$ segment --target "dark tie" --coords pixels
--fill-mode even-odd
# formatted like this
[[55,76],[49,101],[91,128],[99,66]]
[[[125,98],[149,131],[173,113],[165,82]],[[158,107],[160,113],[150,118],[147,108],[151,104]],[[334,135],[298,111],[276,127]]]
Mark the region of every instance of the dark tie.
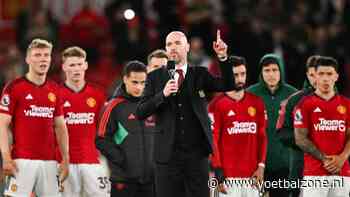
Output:
[[178,85],[179,88],[184,80],[184,75],[183,70],[179,69],[176,69],[176,73],[177,72],[179,76],[177,81]]

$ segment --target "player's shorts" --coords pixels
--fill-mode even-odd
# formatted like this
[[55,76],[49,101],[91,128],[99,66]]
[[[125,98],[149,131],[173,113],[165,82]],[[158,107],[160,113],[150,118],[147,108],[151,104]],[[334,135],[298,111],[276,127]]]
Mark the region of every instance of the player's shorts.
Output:
[[110,184],[106,169],[103,165],[99,164],[69,164],[69,175],[67,179],[63,183],[63,188],[62,197],[78,197],[82,196],[87,197],[105,197],[110,196]]
[[250,178],[227,178],[224,183],[226,188],[227,194],[219,193],[219,197],[258,197],[259,195],[259,191],[256,186],[251,185],[252,181]]
[[317,196],[318,197],[345,197],[349,196],[350,188],[350,177],[338,176],[304,176],[303,181],[304,179],[303,188],[301,188],[301,197]]
[[37,196],[44,197],[60,197],[59,189],[58,184],[58,176],[57,162],[55,161],[34,160],[24,159],[15,159],[18,169],[18,172],[14,175],[16,176],[6,177],[5,184],[5,190],[4,194],[8,196],[21,197],[26,197],[30,196],[32,192],[35,192]]

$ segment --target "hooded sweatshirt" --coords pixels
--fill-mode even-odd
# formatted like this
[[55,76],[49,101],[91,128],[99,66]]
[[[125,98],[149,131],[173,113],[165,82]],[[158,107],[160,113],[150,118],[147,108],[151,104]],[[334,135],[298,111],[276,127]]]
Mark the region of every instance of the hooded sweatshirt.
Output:
[[[264,101],[266,107],[268,118],[268,126],[266,131],[268,138],[267,154],[266,165],[266,173],[272,173],[276,171],[284,170],[289,168],[289,149],[282,144],[277,134],[276,127],[276,123],[279,115],[279,111],[281,102],[287,98],[292,94],[298,90],[285,82],[285,71],[284,64],[281,58],[274,54],[268,54],[263,56],[259,63],[260,76],[259,77],[259,82],[249,87],[247,91],[261,97]],[[277,88],[273,94],[269,89],[267,85],[263,79],[262,72],[262,62],[267,58],[271,58],[275,59],[279,67],[280,73],[280,80]]]

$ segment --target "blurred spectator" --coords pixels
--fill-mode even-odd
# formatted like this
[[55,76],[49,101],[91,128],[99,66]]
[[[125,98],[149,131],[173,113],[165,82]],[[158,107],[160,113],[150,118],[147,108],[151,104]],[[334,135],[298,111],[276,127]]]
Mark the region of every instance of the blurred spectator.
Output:
[[192,37],[190,40],[190,50],[188,60],[190,65],[196,66],[200,66],[204,67],[209,68],[209,65],[213,62],[211,58],[206,54],[203,46],[203,42],[201,38],[199,37]]
[[161,49],[157,49],[149,54],[147,58],[147,73],[149,73],[163,66],[166,66],[168,61],[168,56],[165,50]]
[[[114,1],[105,8],[106,15],[110,23],[111,34],[112,36],[113,42],[116,48],[116,58],[117,62],[121,64],[131,59],[146,59],[148,45],[147,40],[147,36],[143,19],[143,13],[137,12],[133,6],[134,5],[138,5],[137,3],[131,4],[135,1]],[[124,11],[128,9],[133,9],[136,15],[131,20],[127,20],[124,15]],[[136,9],[140,11],[140,8]]]
[[303,84],[303,83],[300,79],[300,77],[292,73],[301,73],[305,72],[305,68],[306,67],[300,66],[304,64],[305,54],[301,53],[304,51],[299,51],[296,47],[291,41],[287,39],[286,27],[284,25],[278,24],[280,25],[275,25],[272,32],[273,52],[284,58],[285,63],[286,79],[287,83],[293,84],[294,85],[299,88],[301,88]]
[[115,48],[113,44],[109,39],[101,44],[99,48],[99,52],[101,56],[96,64],[97,65],[90,65],[89,63],[89,68],[86,73],[86,79],[104,89],[107,95],[110,95],[114,89],[115,82],[120,78],[120,74],[122,67],[122,66],[118,64],[115,60],[114,56],[115,52]]
[[55,45],[57,41],[58,27],[57,22],[53,19],[48,11],[43,9],[42,6],[41,0],[33,0],[29,2],[29,6],[27,9],[23,9],[19,14],[16,20],[16,37],[18,46],[22,53],[25,53],[26,47],[30,42],[34,38],[40,38],[45,39],[51,42]]
[[111,0],[68,0],[58,1],[46,0],[42,0],[43,7],[51,12],[54,18],[58,20],[60,23],[67,24],[72,18],[74,16],[83,8],[86,3],[89,3],[90,7],[94,10],[100,15],[103,15],[104,8],[108,2],[113,1]]
[[49,40],[54,43],[56,43],[57,37],[57,31],[56,27],[52,24],[49,23],[47,13],[45,10],[40,10],[36,12],[35,12],[30,21],[29,22],[29,27],[26,34],[23,40],[27,43],[35,38],[41,38]]
[[[220,29],[223,38],[228,40],[231,47],[231,54],[247,57],[248,67],[248,84],[255,83],[258,77],[257,66],[263,54],[273,52],[281,54],[286,62],[286,75],[288,82],[297,87],[301,87],[301,82],[294,73],[305,73],[303,63],[310,54],[330,55],[339,60],[341,70],[350,64],[350,40],[346,38],[350,29],[350,0],[331,0],[309,1],[302,0],[288,1],[266,0],[125,0],[65,0],[61,1],[41,0],[15,0],[12,5],[3,6],[4,12],[16,18],[16,22],[0,14],[0,31],[3,35],[1,41],[6,43],[12,40],[17,39],[15,43],[23,54],[28,41],[34,37],[40,37],[50,40],[54,45],[54,50],[52,66],[49,74],[59,79],[60,61],[58,57],[61,48],[75,44],[87,49],[90,67],[97,66],[110,60],[115,64],[119,65],[132,59],[146,60],[146,55],[152,51],[162,46],[166,34],[175,29],[185,31],[192,37],[196,37],[202,39],[202,44],[194,40],[193,52],[190,59],[195,64],[202,64],[203,60],[212,56],[211,45],[212,36],[216,29]],[[16,70],[6,64],[10,61],[6,50],[0,46],[0,83],[6,81],[5,74],[15,76]],[[112,43],[114,53],[106,59],[99,51],[100,45],[106,43],[106,39]],[[124,13],[125,9],[132,9],[135,13],[135,17],[130,20],[125,19]],[[345,87],[346,72],[341,72],[339,90]],[[215,63],[207,67],[216,75]],[[18,7],[25,8],[16,16]],[[6,72],[7,68],[14,70]]]
[[202,42],[204,46],[203,48],[207,53],[208,54],[212,52],[211,49],[212,47],[213,33],[217,31],[214,28],[213,17],[213,5],[212,7],[209,1],[210,0],[187,0],[186,24],[188,28],[188,35],[191,37],[198,37],[202,39]]
[[91,4],[86,0],[83,7],[72,19],[69,24],[69,30],[70,28],[69,34],[71,35],[70,40],[70,45],[76,45],[81,47],[86,50],[88,55],[87,60],[88,62],[94,64],[97,60],[99,55],[97,50],[102,41],[103,41],[109,36],[108,23],[107,19],[103,15],[99,15],[96,11],[91,8]]
[[[160,0],[154,0],[153,5],[154,10],[158,13],[159,19],[157,24],[157,28],[160,35],[159,39],[164,40],[167,33],[168,33],[173,30],[180,29],[184,29],[184,23],[185,13],[184,4],[184,0],[166,0],[168,1]],[[165,45],[161,42],[161,46]]]
[[0,46],[0,66],[1,64],[0,71],[0,85],[1,89],[8,81],[11,81],[20,76],[25,72],[25,68],[20,51],[14,43],[1,42],[3,43]]
[[5,75],[5,81],[11,81],[23,75],[27,69],[23,62],[22,57],[19,50],[18,49],[14,44],[12,44],[7,47],[7,61]]
[[231,24],[231,40],[230,44],[235,51],[233,53],[247,58],[247,69],[250,74],[247,85],[251,85],[252,83],[256,83],[259,77],[258,68],[259,60],[265,53],[273,51],[272,38],[270,31],[268,31],[267,27],[262,20],[257,17],[250,18],[249,16],[243,15],[238,17],[235,23]]

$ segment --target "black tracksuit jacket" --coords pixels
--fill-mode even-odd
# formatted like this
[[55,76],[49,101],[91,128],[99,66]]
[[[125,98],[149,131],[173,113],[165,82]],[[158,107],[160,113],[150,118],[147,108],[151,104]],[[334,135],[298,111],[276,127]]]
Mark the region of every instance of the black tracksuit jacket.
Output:
[[[98,135],[96,139],[96,145],[103,155],[107,158],[111,172],[110,182],[145,183],[153,181],[154,173],[154,159],[153,155],[154,135],[156,134],[155,119],[151,116],[144,120],[139,120],[136,116],[136,108],[140,98],[133,97],[125,92],[125,85],[121,85],[118,90],[116,96],[109,101],[102,112],[98,129]],[[127,130],[128,134],[120,144],[117,144],[114,139],[115,132],[118,132],[118,125],[122,125]]]

